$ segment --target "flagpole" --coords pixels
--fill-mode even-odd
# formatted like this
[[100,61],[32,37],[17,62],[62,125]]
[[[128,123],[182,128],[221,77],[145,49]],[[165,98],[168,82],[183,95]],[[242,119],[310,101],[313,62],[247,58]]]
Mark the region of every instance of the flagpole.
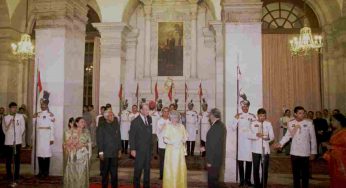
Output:
[[[238,173],[239,169],[238,160],[238,142],[239,134],[239,130],[238,125],[239,127],[239,122],[237,123],[236,134],[236,180],[238,183],[238,175],[239,177]],[[240,96],[239,89],[239,55],[237,52],[237,73],[236,71],[237,77],[237,105],[236,110],[238,116],[239,113],[239,94]]]
[[36,114],[34,129],[34,141],[35,139],[34,146],[34,176],[36,173],[36,166],[37,164],[36,165],[37,149],[37,120],[38,116],[37,112],[38,104],[37,106],[39,94],[37,93],[39,93],[38,88],[38,83],[40,78],[38,77],[40,76],[39,73],[39,59],[37,59],[36,77],[37,80],[36,81],[36,86],[35,91],[36,89],[35,98],[35,116]]
[[136,98],[137,102],[136,100],[137,106],[138,109],[139,105],[138,107],[139,103],[138,99],[139,95],[139,86],[137,81],[136,95],[137,100]]
[[[199,95],[200,109],[200,114],[202,114],[202,104],[201,100],[202,96],[202,88],[201,79],[200,81]],[[200,146],[201,144],[202,138],[201,133],[202,121],[200,121],[199,131],[200,141]],[[200,154],[202,157],[202,153],[200,150]]]

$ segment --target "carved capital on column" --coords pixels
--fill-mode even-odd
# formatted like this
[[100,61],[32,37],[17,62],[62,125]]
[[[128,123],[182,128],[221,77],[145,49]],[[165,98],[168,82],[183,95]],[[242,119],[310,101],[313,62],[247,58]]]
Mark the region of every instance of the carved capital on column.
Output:
[[211,31],[209,27],[204,27],[203,30],[204,44],[208,47],[210,48],[214,46],[215,42],[215,36],[213,32]]
[[152,0],[139,0],[143,3],[143,7],[145,19],[151,19],[152,13]]
[[65,27],[72,30],[77,30],[81,32],[81,33],[85,33],[85,26],[87,22],[87,0],[72,0],[74,1],[68,0],[36,0],[34,5],[35,7],[34,11],[37,16],[36,26],[38,29],[43,28],[52,28]]
[[242,23],[257,22],[261,22],[262,14],[262,6],[263,2],[260,1],[262,0],[225,0],[222,4],[223,8],[222,17],[223,21],[230,22],[238,22]]
[[222,36],[223,26],[223,22],[221,21],[210,21],[208,22],[210,30],[214,32],[216,36],[217,35],[218,36]]

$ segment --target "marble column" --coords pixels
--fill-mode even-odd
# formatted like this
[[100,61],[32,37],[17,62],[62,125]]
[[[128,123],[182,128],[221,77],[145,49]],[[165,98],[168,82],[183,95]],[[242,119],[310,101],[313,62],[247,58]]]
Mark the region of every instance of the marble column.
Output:
[[85,27],[87,19],[87,0],[72,1],[68,0],[36,0],[34,5],[37,17],[36,24],[36,69],[40,68],[43,90],[50,92],[50,100],[49,109],[55,116],[55,140],[52,151],[53,155],[51,159],[50,175],[56,175],[61,176],[63,173],[63,152],[62,148],[64,127],[67,127],[67,122],[70,117],[77,117],[82,115],[83,95],[84,56],[85,48]]
[[145,30],[144,34],[145,34],[144,53],[145,58],[144,63],[144,77],[148,77],[152,76],[151,73],[151,43],[151,26],[152,8],[152,0],[142,0],[143,4],[144,2],[144,7],[145,25]]
[[226,22],[225,27],[225,111],[227,130],[225,170],[224,178],[226,182],[236,182],[236,132],[231,129],[230,126],[232,120],[237,110],[237,63],[239,63],[242,76],[240,83],[240,87],[247,96],[251,103],[250,112],[255,113],[258,108],[262,107],[263,99],[262,68],[262,51],[261,30],[262,2],[259,0],[225,0],[223,3],[223,20]]
[[[224,114],[224,107],[225,109],[224,100],[225,102],[224,93],[224,72],[225,64],[224,59],[225,61],[224,54],[224,44],[223,27],[223,23],[220,21],[210,21],[209,24],[211,30],[212,30],[215,37],[215,58],[216,74],[215,72],[216,78],[216,82],[215,80],[216,86],[216,97],[215,106],[219,109],[220,109],[222,114]],[[223,118],[225,117],[224,115]]]
[[130,27],[123,23],[119,22],[108,22],[104,23],[93,23],[93,26],[97,28],[100,33],[101,37],[100,46],[101,51],[100,68],[100,77],[99,104],[102,105],[109,103],[111,104],[114,112],[118,112],[120,104],[118,98],[118,93],[120,85],[123,81],[123,74],[126,74],[122,71],[122,65],[125,61],[125,38],[126,34],[130,31]]
[[191,78],[197,78],[197,2],[199,1],[195,0],[190,0],[191,6],[190,10],[191,22],[191,64],[190,68],[191,72]]
[[139,31],[138,29],[134,29],[127,35],[126,40],[126,60],[123,72],[125,72],[126,73],[125,78],[125,98],[129,100],[129,104],[133,104],[137,102],[136,101],[132,101],[132,97],[131,97],[133,92],[136,91],[136,84],[134,84],[134,80],[136,80],[136,47],[137,49]]

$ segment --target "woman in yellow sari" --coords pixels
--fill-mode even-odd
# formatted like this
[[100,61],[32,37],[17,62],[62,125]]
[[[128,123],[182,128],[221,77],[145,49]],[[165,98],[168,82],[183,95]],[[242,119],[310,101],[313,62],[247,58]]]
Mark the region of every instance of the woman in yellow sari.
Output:
[[171,122],[165,125],[163,135],[164,142],[167,144],[166,147],[164,164],[163,187],[166,188],[187,188],[187,169],[185,159],[186,150],[185,147],[185,143],[187,139],[187,133],[185,129],[184,125],[180,124],[180,113],[176,111],[170,111],[170,118]]

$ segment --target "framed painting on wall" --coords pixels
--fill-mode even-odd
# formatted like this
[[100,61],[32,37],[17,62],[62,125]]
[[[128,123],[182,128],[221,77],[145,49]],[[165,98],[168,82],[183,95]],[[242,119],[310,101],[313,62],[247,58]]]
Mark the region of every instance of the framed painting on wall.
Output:
[[183,76],[183,62],[184,38],[183,40],[184,32],[184,27],[183,22],[158,22],[158,76]]

